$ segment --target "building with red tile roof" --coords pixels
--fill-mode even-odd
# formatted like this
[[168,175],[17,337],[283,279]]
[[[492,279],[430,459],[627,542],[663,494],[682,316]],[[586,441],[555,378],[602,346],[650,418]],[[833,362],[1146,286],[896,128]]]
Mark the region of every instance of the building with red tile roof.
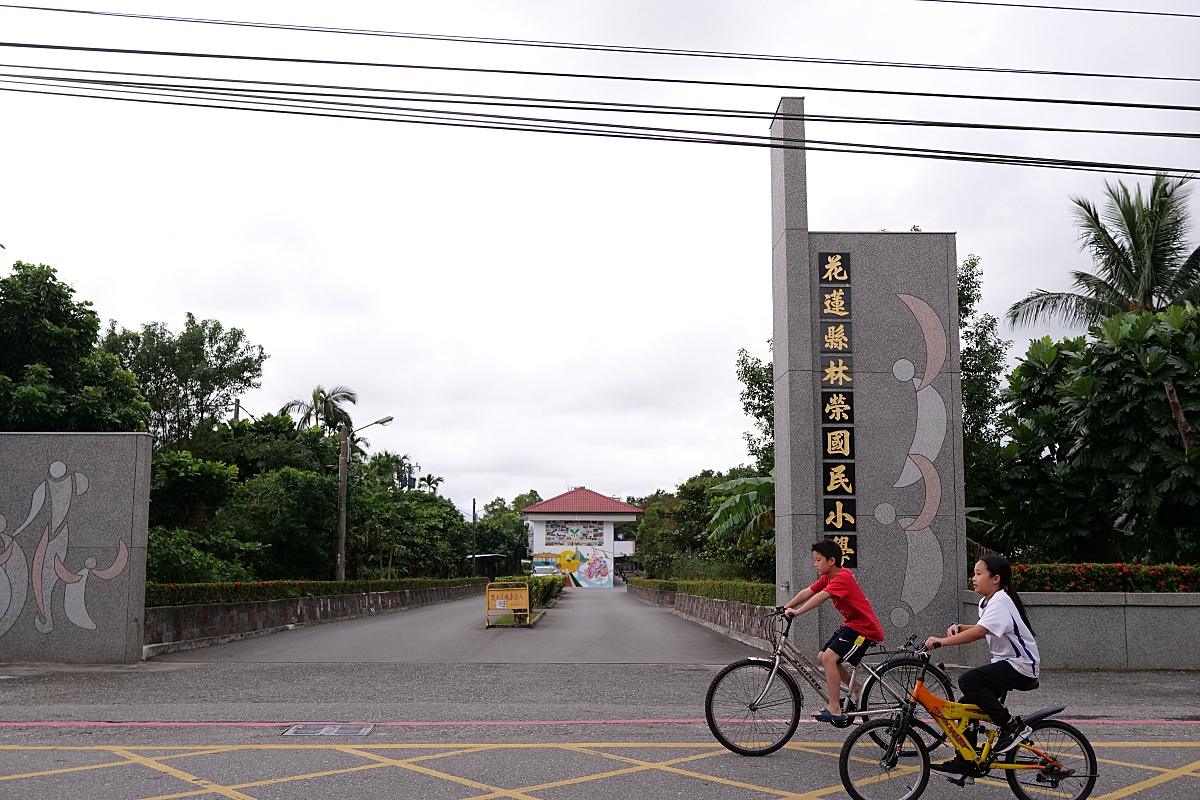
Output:
[[520,512],[531,532],[531,552],[534,567],[553,566],[558,572],[566,575],[570,585],[594,588],[612,588],[615,559],[634,554],[634,541],[624,541],[623,535],[616,532],[616,525],[636,521],[643,512],[640,508],[583,487],[576,487],[565,493],[524,508]]

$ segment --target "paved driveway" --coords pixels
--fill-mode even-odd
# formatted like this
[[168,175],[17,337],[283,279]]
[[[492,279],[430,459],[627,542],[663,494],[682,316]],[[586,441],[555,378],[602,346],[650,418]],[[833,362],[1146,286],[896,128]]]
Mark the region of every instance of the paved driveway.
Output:
[[[719,666],[753,651],[662,609],[641,604],[619,591],[573,591],[534,629],[484,630],[482,598],[357,621],[325,625],[166,657],[129,667],[65,667],[54,665],[0,665],[0,798],[139,800],[185,798],[395,800],[399,798],[553,800],[601,797],[707,800],[845,799],[836,769],[843,732],[805,721],[788,747],[766,758],[741,758],[716,745],[703,720],[703,692]],[[1021,709],[1062,702],[1096,746],[1102,772],[1092,800],[1193,800],[1200,795],[1200,687],[1195,673],[1060,673],[1044,675],[1042,691],[1020,696]],[[370,722],[377,727],[366,737],[281,737],[292,722]],[[934,777],[924,797],[932,800],[1011,798],[1007,785],[991,780],[963,790]]]

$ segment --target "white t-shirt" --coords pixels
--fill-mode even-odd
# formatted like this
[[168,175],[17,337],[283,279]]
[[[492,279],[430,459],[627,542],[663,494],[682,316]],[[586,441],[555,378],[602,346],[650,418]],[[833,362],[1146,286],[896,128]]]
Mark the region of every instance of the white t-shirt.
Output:
[[992,662],[1008,661],[1020,674],[1037,679],[1040,667],[1040,658],[1037,645],[1032,633],[1022,620],[1020,614],[1012,600],[1004,590],[997,590],[990,599],[981,599],[979,606],[979,624],[987,630],[986,638],[989,646]]

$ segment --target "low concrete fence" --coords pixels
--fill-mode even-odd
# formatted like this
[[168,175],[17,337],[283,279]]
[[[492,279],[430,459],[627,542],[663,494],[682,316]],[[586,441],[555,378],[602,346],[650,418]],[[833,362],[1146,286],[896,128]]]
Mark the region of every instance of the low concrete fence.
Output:
[[[1136,670],[1157,669],[1200,670],[1200,640],[1194,634],[1200,627],[1200,593],[1080,593],[1022,592],[1021,596],[1036,636],[1044,668],[1084,670]],[[979,595],[965,590],[962,594],[963,609],[961,622],[976,622]],[[986,645],[980,644],[975,652],[980,653],[979,660],[987,660]]]
[[[1033,624],[1044,669],[1101,670],[1200,670],[1200,639],[1193,634],[1200,629],[1200,593],[1075,593],[1027,592],[1020,594]],[[773,608],[648,589],[630,585],[626,591],[649,605],[673,606],[677,614],[743,642],[765,648],[770,646],[760,637],[762,621]],[[954,662],[965,665],[985,664],[989,658],[985,641],[955,648]],[[963,591],[961,623],[977,622],[978,594]],[[944,631],[929,631],[941,635]]]
[[762,637],[763,621],[773,611],[773,607],[759,606],[668,591],[655,590],[627,584],[627,592],[642,602],[659,606],[672,606],[676,614],[742,642],[762,649],[771,650],[771,645]]
[[175,606],[151,607],[145,609],[145,634],[142,658],[147,659],[161,654],[193,649],[320,623],[366,616],[451,601],[485,593],[484,583],[459,586],[400,591],[293,598],[267,601]]

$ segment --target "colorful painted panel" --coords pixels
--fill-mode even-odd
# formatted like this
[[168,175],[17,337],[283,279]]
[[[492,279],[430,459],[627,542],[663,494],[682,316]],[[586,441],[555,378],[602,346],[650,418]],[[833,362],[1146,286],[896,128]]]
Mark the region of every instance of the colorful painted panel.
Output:
[[545,546],[602,545],[604,541],[604,522],[582,522],[548,521],[545,524]]
[[585,588],[613,588],[613,569],[612,558],[609,552],[593,548],[567,548],[553,552],[548,551],[535,553],[532,557],[533,566],[553,565],[557,573],[565,575],[569,586]]

